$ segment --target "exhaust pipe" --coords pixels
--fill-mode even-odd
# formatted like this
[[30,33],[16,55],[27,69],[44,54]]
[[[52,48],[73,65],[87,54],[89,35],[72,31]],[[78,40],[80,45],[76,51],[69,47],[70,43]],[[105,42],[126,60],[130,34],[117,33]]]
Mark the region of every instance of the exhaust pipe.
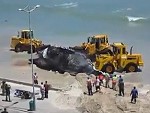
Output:
[[130,49],[130,55],[132,55],[132,53],[133,45]]

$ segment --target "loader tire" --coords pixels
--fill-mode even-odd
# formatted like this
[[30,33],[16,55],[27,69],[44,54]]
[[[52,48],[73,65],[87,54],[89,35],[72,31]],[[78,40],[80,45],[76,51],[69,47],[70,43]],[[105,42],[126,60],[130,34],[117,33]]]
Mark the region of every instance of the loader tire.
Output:
[[134,63],[130,63],[126,65],[128,66],[125,67],[125,70],[127,73],[132,72],[137,72],[138,70],[138,66]]
[[17,44],[15,48],[15,52],[18,53],[18,52],[22,52],[22,46],[19,44]]
[[115,70],[115,66],[114,68],[113,64],[109,63],[107,64],[105,64],[102,69],[102,71],[107,73],[112,74]]

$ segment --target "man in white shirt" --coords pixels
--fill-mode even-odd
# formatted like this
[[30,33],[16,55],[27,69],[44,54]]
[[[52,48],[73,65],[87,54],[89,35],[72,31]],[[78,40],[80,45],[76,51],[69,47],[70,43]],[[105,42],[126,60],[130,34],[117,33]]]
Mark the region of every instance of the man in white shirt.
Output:
[[34,84],[38,84],[38,78],[37,73],[34,73]]

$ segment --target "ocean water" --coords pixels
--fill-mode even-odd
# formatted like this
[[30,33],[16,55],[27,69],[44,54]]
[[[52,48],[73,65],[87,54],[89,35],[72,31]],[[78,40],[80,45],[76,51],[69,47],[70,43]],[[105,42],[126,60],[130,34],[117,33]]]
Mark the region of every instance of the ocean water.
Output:
[[22,9],[28,5],[32,8],[39,3],[40,7],[35,10],[31,13],[31,27],[34,31],[34,37],[41,39],[45,43],[55,45],[68,47],[69,46],[79,45],[83,42],[87,41],[87,37],[92,35],[99,34],[108,34],[110,43],[115,42],[123,42],[128,45],[128,49],[133,45],[133,52],[142,54],[144,62],[144,65],[142,74],[145,83],[150,83],[150,71],[149,73],[150,61],[149,62],[150,54],[149,46],[150,38],[150,31],[149,33],[150,25],[150,12],[149,14],[150,6],[149,8],[150,0],[0,0],[0,48],[9,48],[10,44],[10,40],[12,35],[16,35],[18,30],[25,29],[29,29],[28,18],[28,13],[18,11],[19,8],[23,8]]

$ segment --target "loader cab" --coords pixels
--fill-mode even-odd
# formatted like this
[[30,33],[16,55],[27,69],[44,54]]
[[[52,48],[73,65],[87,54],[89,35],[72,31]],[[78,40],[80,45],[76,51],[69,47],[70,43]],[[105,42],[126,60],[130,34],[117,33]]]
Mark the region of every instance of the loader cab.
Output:
[[113,43],[112,48],[113,46],[113,53],[116,55],[120,55],[127,54],[126,49],[126,45],[125,45],[122,43]]
[[96,49],[100,49],[100,46],[103,45],[107,45],[108,43],[108,39],[107,35],[94,35],[96,36],[88,37],[88,43],[93,44],[94,44]]
[[33,31],[31,30],[32,31],[28,30],[22,30],[21,33],[21,38],[28,39],[33,38]]

